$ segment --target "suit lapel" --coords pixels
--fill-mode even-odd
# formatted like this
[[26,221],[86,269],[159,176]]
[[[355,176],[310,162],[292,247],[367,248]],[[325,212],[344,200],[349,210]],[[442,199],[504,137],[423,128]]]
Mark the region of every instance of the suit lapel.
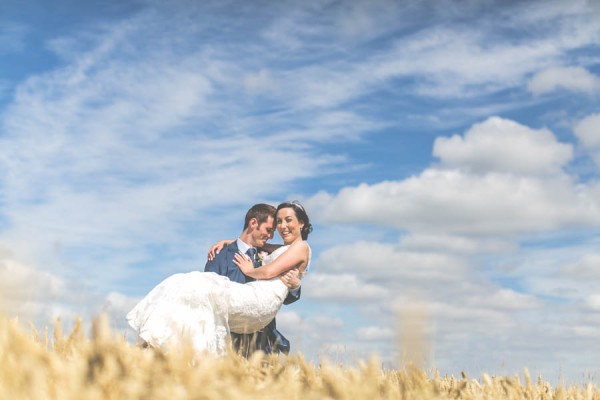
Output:
[[238,254],[238,248],[237,243],[235,240],[232,244],[227,247],[227,252],[228,250],[227,257],[227,261],[228,267],[237,268],[237,267],[233,262],[234,256],[237,252]]

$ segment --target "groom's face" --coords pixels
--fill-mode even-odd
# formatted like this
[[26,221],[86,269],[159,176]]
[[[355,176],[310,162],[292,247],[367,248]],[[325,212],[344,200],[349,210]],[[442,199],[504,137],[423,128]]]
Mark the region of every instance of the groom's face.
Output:
[[274,231],[274,217],[269,217],[264,223],[260,224],[256,223],[255,228],[252,233],[252,238],[254,242],[253,245],[257,247],[262,247],[267,241],[273,237]]

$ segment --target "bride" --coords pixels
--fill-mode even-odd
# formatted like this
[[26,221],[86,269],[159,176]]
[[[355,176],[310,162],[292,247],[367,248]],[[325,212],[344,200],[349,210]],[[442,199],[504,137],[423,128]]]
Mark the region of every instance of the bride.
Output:
[[297,268],[302,275],[309,266],[311,252],[306,240],[312,228],[304,208],[296,202],[279,204],[276,211],[276,228],[283,241],[284,245],[265,257],[262,266],[255,268],[251,260],[240,253],[235,255],[234,262],[245,275],[257,280],[244,284],[231,281],[226,277],[212,272],[202,272],[196,271],[172,275],[151,290],[126,316],[128,323],[148,345],[157,348],[166,348],[188,341],[197,352],[207,352],[220,355],[227,352],[230,332],[243,333],[252,333],[264,328],[275,316],[288,293],[288,287],[277,277],[282,273]]

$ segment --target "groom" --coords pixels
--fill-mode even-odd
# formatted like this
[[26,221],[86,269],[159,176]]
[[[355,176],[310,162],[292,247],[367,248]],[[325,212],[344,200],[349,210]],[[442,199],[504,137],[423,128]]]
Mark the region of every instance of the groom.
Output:
[[[274,220],[276,208],[267,204],[256,204],[250,208],[246,214],[243,231],[238,239],[229,245],[224,247],[214,258],[206,263],[205,272],[214,272],[223,276],[227,276],[232,282],[245,283],[255,280],[244,275],[241,271],[233,262],[234,255],[239,252],[246,254],[253,262],[255,267],[260,266],[256,256],[258,249],[263,247],[269,239],[273,237],[275,225]],[[274,318],[264,329],[252,334],[239,334],[231,332],[233,347],[244,356],[248,356],[256,350],[261,350],[267,353],[289,353],[290,347],[289,341],[276,329],[276,322]],[[282,281],[291,289],[283,304],[291,304],[300,298],[300,281],[297,270],[293,270],[281,276]]]

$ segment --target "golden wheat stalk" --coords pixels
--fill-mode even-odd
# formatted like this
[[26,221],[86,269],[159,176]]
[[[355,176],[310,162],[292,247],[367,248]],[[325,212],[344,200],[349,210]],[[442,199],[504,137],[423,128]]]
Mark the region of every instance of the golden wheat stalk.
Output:
[[223,357],[194,354],[190,346],[170,350],[166,353],[129,344],[122,335],[116,335],[111,332],[105,318],[95,319],[91,337],[86,339],[79,320],[69,335],[64,335],[60,322],[55,325],[52,340],[48,338],[47,330],[42,336],[34,328],[30,334],[25,333],[16,322],[0,317],[0,399],[58,399],[62,400],[97,399],[289,399],[566,399],[600,399],[600,390],[594,385],[553,388],[540,378],[534,383],[526,369],[523,384],[518,377],[491,377],[484,374],[480,381],[468,378],[464,373],[461,378],[441,377],[436,372],[431,378],[418,367],[410,365],[400,370],[384,370],[375,358],[354,368],[325,363],[315,367],[300,356],[266,356],[260,352],[247,359],[234,354]]

